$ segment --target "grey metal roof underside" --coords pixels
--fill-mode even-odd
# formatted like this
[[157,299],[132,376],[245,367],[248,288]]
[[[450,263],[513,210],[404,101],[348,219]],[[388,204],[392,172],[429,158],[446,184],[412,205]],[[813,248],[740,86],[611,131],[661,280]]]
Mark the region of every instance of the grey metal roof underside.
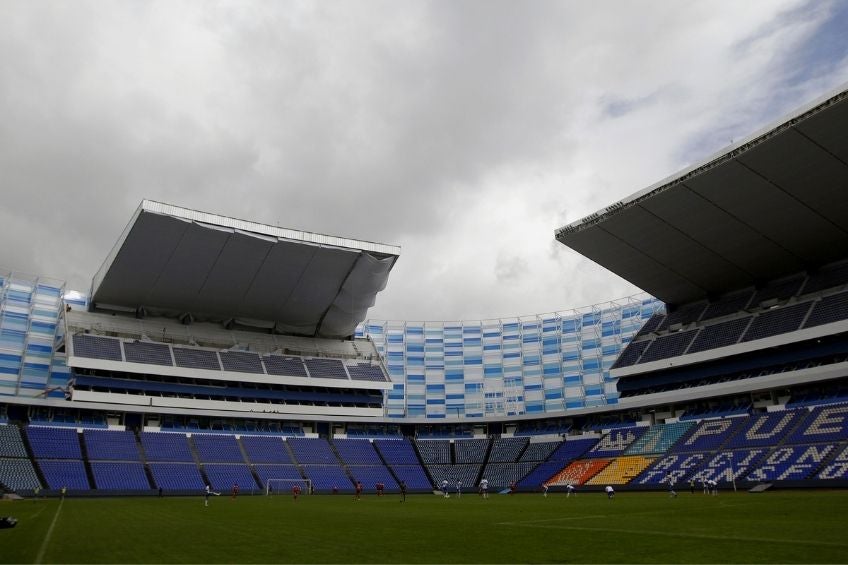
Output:
[[282,333],[333,338],[350,336],[375,300],[377,293],[385,287],[390,272],[401,251],[398,247],[289,230],[214,215],[144,200],[92,282],[91,306],[96,309],[134,309],[143,307],[148,314],[170,316],[190,313],[199,321],[234,321],[247,326],[272,327]]
[[848,90],[843,89],[807,106],[786,119],[725,150],[704,163],[688,169],[578,222],[557,230],[556,239],[668,304],[677,305],[771,280],[848,257]]

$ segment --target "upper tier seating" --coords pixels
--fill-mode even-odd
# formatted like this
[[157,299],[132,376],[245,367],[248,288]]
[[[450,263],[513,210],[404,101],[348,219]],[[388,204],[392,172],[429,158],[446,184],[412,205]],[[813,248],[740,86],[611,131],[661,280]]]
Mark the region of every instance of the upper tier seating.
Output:
[[740,292],[735,292],[722,297],[708,305],[702,316],[702,320],[710,320],[736,313],[745,309],[751,301],[752,295],[754,294],[753,290],[748,289]]
[[676,310],[668,312],[662,322],[658,325],[654,331],[663,331],[677,324],[686,324],[699,321],[707,306],[707,302],[700,302],[691,304],[685,305]]
[[416,445],[421,456],[421,460],[426,464],[451,464],[450,444],[448,440],[426,440],[416,439]]
[[671,449],[676,452],[689,451],[705,451],[718,448],[732,435],[747,422],[747,418],[722,418],[724,419],[705,420],[692,428]]
[[72,428],[65,428],[28,426],[25,431],[35,458],[64,459],[82,459],[78,435],[77,431]]
[[787,444],[842,441],[848,437],[848,404],[837,404],[816,407],[812,409],[807,417],[793,432],[785,441]]
[[382,466],[383,463],[371,442],[366,439],[334,439],[333,443],[339,455],[344,463],[348,465],[361,465]]
[[489,463],[504,463],[515,462],[528,444],[527,438],[495,438],[492,443],[492,448],[488,460]]
[[391,465],[418,465],[419,461],[412,443],[406,438],[396,440],[375,440],[374,445],[378,450],[386,462]]
[[244,458],[240,448],[234,436],[225,434],[193,434],[192,438],[199,460],[204,463],[244,463]]
[[344,365],[339,359],[317,358],[305,358],[304,362],[310,376],[314,378],[322,378],[350,380]]
[[751,300],[751,306],[757,306],[767,301],[774,300],[785,300],[796,295],[803,285],[805,281],[805,276],[797,276],[792,278],[775,282],[757,290]]
[[799,328],[811,306],[810,301],[763,312],[756,316],[742,337],[742,341],[751,341],[794,331]]
[[698,330],[691,330],[689,331],[673,333],[656,338],[652,341],[650,346],[643,353],[638,362],[643,363],[665,359],[683,354],[689,346]]
[[604,435],[585,455],[585,457],[608,457],[623,454],[625,450],[647,431],[648,427],[630,427],[611,430],[608,434]]
[[263,374],[263,367],[258,354],[252,352],[240,351],[226,351],[218,353],[224,370],[227,371],[249,373]]
[[848,262],[837,265],[833,265],[822,269],[811,274],[801,291],[803,294],[807,294],[821,291],[825,289],[843,287],[848,281]]
[[455,463],[460,464],[483,463],[488,449],[489,443],[489,439],[469,439],[465,440],[457,440],[454,442],[455,458]]
[[325,438],[289,438],[287,442],[292,451],[294,458],[298,464],[327,464],[338,465],[339,461]]
[[5,425],[0,425],[0,457],[10,457],[14,458],[23,457],[27,457],[26,449],[21,436],[19,428],[15,425]]
[[545,460],[559,447],[562,442],[556,441],[554,442],[543,442],[529,443],[520,458],[520,462],[536,462]]
[[628,447],[625,452],[628,455],[664,453],[686,433],[695,422],[678,422],[674,423],[655,425],[651,427]]
[[751,321],[753,316],[745,316],[706,326],[700,331],[693,341],[688,351],[690,354],[735,344],[739,342],[739,340]]
[[140,461],[140,455],[135,436],[132,431],[102,430],[85,429],[83,433],[88,459],[92,461],[104,460],[129,461]]
[[379,365],[374,365],[370,363],[354,363],[356,364],[347,365],[348,372],[353,380],[359,380],[381,382],[386,382],[387,379],[385,374]]
[[173,353],[176,365],[180,367],[202,369],[221,371],[221,366],[218,355],[216,351],[200,349],[195,349],[180,347],[173,347]]
[[120,345],[120,341],[110,338],[86,334],[74,334],[72,338],[73,348],[75,356],[89,358],[117,361],[122,361],[123,359]]
[[793,430],[796,425],[807,416],[807,411],[802,409],[767,413],[758,415],[745,419],[744,424],[738,432],[725,443],[724,448],[755,447],[777,445]]
[[813,307],[807,319],[804,324],[805,328],[813,327],[842,320],[848,319],[848,292],[842,292],[834,295],[827,296],[814,303]]
[[135,341],[133,342],[123,342],[124,355],[127,362],[131,362],[167,366],[173,366],[173,360],[170,349],[167,344],[141,341]]
[[268,436],[241,436],[241,443],[248,458],[251,463],[263,463],[292,464],[293,462],[284,442],[280,437]]
[[194,458],[189,447],[186,435],[182,433],[154,432],[141,432],[140,437],[147,461],[167,461],[194,462]]
[[302,358],[298,357],[289,357],[271,354],[267,356],[262,357],[262,361],[266,370],[267,374],[271,375],[300,377],[308,377]]

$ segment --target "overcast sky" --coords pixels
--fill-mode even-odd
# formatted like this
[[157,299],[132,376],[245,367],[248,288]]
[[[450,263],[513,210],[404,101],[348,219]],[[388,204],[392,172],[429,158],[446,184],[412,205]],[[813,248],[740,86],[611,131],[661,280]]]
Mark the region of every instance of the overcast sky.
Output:
[[757,1],[449,1],[193,2],[0,0],[0,265],[8,269],[65,279],[69,288],[87,291],[92,277],[143,198],[274,225],[402,246],[401,256],[368,318],[396,320],[450,320],[506,317],[566,310],[631,295],[640,290],[553,240],[555,229],[585,216],[704,158],[848,81],[848,2],[781,0]]

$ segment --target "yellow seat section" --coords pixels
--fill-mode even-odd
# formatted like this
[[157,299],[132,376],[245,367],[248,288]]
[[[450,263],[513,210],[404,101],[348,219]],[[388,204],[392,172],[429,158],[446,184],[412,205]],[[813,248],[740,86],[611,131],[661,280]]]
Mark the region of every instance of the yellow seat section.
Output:
[[609,459],[583,459],[574,461],[552,478],[545,483],[549,486],[561,486],[569,484],[578,485],[582,485],[589,479],[604,468],[610,461]]
[[638,475],[656,459],[655,457],[633,456],[625,456],[614,459],[599,473],[590,479],[587,484],[592,485],[598,485],[611,484],[619,485],[627,483]]

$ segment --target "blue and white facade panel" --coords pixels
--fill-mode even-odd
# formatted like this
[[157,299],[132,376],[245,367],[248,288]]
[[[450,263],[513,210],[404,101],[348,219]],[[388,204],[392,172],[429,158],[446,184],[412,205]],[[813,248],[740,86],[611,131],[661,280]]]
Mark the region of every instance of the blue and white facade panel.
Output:
[[[452,322],[426,322],[366,321],[357,328],[356,337],[368,337],[374,341],[379,352],[387,351],[386,359],[393,381],[406,383],[406,413],[399,415],[401,390],[392,391],[387,402],[387,417],[399,418],[467,419],[532,414],[556,416],[573,409],[611,405],[618,403],[617,381],[608,371],[620,353],[650,316],[664,305],[652,297],[640,296],[579,310],[526,317],[495,320]],[[410,357],[424,335],[424,375],[417,369],[419,361]],[[391,355],[403,337],[405,347],[397,347],[407,357]]]

